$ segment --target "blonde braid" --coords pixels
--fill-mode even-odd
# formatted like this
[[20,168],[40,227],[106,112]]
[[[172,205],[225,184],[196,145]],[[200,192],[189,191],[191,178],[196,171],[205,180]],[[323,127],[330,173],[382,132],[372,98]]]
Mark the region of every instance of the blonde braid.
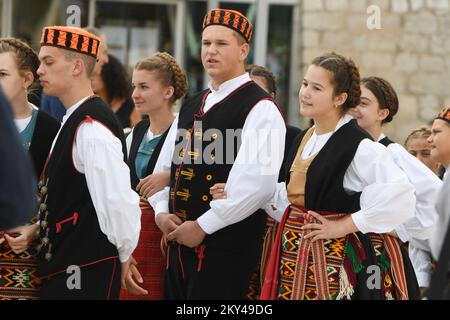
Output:
[[174,88],[174,99],[175,101],[179,99],[185,95],[187,91],[188,84],[187,83],[187,79],[186,75],[177,62],[175,58],[166,52],[158,52],[154,55],[160,59],[164,60],[171,72],[172,76],[170,83]]

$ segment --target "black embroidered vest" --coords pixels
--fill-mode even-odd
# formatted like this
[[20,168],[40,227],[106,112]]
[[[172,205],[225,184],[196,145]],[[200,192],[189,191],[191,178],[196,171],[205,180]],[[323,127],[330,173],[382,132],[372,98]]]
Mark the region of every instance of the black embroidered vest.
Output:
[[[273,101],[270,96],[252,81],[244,84],[204,113],[203,108],[209,90],[204,91],[185,101],[179,114],[178,133],[177,142],[172,163],[169,209],[183,220],[195,220],[211,208],[209,204],[212,198],[208,191],[215,183],[226,182],[239,148],[241,136],[241,132],[248,114],[258,102],[265,99]],[[242,252],[252,255],[259,255],[262,239],[262,234],[265,228],[266,214],[263,210],[259,210],[240,222],[226,227],[205,238],[205,244],[210,247],[214,247],[235,252]]]
[[395,142],[391,140],[387,137],[384,137],[383,139],[378,142],[382,144],[386,147],[387,147],[391,144],[395,143]]
[[[360,197],[361,193],[348,194],[344,189],[343,184],[345,174],[355,155],[359,145],[362,140],[367,138],[372,140],[368,133],[358,126],[356,120],[352,120],[334,133],[315,158],[308,169],[305,188],[305,207],[309,210],[325,211],[345,213],[352,213],[360,210]],[[297,141],[291,149],[289,159],[286,166],[287,172],[286,182],[288,185],[290,179],[289,172],[303,137],[307,130],[305,130],[302,134],[297,137]]]
[[73,164],[72,153],[72,148],[77,130],[80,124],[86,121],[99,121],[121,140],[124,154],[124,162],[126,158],[126,149],[123,131],[120,124],[108,106],[99,97],[93,97],[85,101],[69,118],[62,129],[47,164],[45,171],[44,186],[40,188],[42,200],[39,212],[41,227],[40,231],[41,247],[38,258],[39,264],[39,276],[44,277],[63,272],[71,265],[83,266],[87,264],[92,264],[104,259],[118,256],[118,252],[115,246],[109,242],[106,235],[101,231],[96,213],[87,185],[85,175],[77,171]]
[[35,172],[38,178],[39,178],[44,166],[53,141],[61,126],[60,122],[45,112],[41,110],[39,110],[37,115],[36,124],[35,130],[34,130],[29,150],[32,159],[34,164]]

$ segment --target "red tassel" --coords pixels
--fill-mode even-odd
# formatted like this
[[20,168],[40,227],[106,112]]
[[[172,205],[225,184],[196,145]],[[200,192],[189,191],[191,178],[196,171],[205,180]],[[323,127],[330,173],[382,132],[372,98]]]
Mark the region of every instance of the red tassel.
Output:
[[354,288],[356,287],[357,279],[355,271],[353,268],[352,262],[351,262],[349,257],[347,256],[345,256],[343,266],[347,274],[349,281],[349,282]]

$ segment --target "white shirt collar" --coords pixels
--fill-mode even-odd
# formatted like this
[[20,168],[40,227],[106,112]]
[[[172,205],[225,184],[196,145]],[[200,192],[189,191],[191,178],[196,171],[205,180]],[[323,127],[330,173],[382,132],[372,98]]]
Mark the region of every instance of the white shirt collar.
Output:
[[352,120],[354,118],[350,115],[346,114],[339,120],[334,130],[335,131],[328,132],[317,136],[315,129],[311,137],[305,146],[302,155],[302,159],[304,160],[317,153],[321,150],[328,141],[333,134],[343,126]]
[[[330,136],[335,132],[341,128],[341,127],[349,122],[354,119],[351,115],[347,114],[346,114],[342,117],[341,117],[337,124],[335,128],[332,132],[324,133],[326,134],[317,135],[315,129],[312,136],[320,137],[325,136]],[[316,127],[314,125],[313,128],[315,128]]]
[[223,83],[219,86],[218,90],[214,90],[212,86],[212,82],[211,81],[208,85],[209,89],[214,93],[227,94],[231,93],[234,90],[243,84],[251,80],[249,73],[245,73],[235,78],[229,80]]
[[83,98],[69,108],[67,109],[66,113],[63,117],[62,122],[62,124],[64,124],[77,108],[91,96],[88,96]]
[[377,141],[378,142],[379,142],[385,138],[386,137],[382,132],[380,136]]

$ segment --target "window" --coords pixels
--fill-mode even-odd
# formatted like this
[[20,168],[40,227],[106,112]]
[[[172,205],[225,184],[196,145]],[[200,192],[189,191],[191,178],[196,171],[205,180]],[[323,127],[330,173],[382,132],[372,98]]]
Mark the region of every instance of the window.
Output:
[[147,3],[132,3],[105,1],[98,1],[96,8],[96,26],[103,30],[106,34],[109,48],[109,53],[115,56],[126,66],[131,70],[137,62],[152,55],[158,51],[165,51],[174,55],[175,24],[176,20],[176,5],[170,4],[166,5]]
[[35,49],[39,49],[39,43],[43,27],[53,25],[69,25],[73,23],[74,12],[69,10],[71,6],[77,6],[79,9],[80,18],[78,19],[81,27],[87,26],[88,16],[88,4],[89,0],[35,0],[31,1],[27,0],[12,0],[13,7],[12,10],[12,36],[25,40]]
[[186,72],[188,77],[189,89],[189,94],[201,91],[206,87],[204,83],[204,72],[201,60],[201,36],[203,19],[207,9],[206,2],[194,1],[190,1],[188,4],[187,11],[185,36],[186,36],[185,42]]
[[281,108],[286,115],[289,104],[290,65],[292,48],[291,43],[291,33],[293,20],[292,13],[292,6],[282,5],[271,5],[269,12],[269,24],[270,28],[268,29],[266,66],[273,72],[277,80],[277,100]]

